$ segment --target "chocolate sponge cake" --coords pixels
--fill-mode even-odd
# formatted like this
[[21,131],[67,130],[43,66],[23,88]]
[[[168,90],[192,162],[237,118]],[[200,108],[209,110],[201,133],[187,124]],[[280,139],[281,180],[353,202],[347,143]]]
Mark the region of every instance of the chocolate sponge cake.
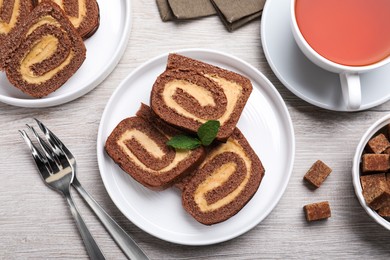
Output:
[[242,209],[257,191],[264,175],[265,171],[260,160],[237,127],[226,143],[221,143],[213,147],[197,170],[177,185],[182,191],[182,203],[185,210],[199,222],[208,225],[215,224],[226,220],[234,215]]
[[[80,35],[84,39],[85,39],[91,36],[95,33],[99,26],[100,19],[99,12],[99,8],[98,4],[96,0],[52,0],[60,6],[65,12],[69,19]],[[38,0],[39,3],[47,0]]]
[[199,127],[208,120],[218,120],[221,125],[217,136],[217,140],[226,141],[233,131],[237,123],[252,90],[252,85],[249,79],[241,75],[212,65],[177,54],[170,54],[168,57],[167,69],[158,77],[153,86],[150,101],[153,111],[166,122],[187,131],[196,133]]
[[109,156],[126,172],[137,181],[147,187],[153,189],[163,189],[168,187],[176,181],[192,171],[204,159],[205,152],[202,146],[194,150],[176,150],[166,145],[170,137],[177,134],[177,130],[173,129],[169,126],[164,127],[164,123],[155,118],[150,108],[143,104],[140,110],[135,117],[126,118],[117,125],[108,138],[105,145],[105,149]]
[[47,95],[59,88],[77,71],[85,59],[86,53],[86,49],[82,39],[77,33],[74,28],[58,5],[52,2],[48,1],[37,5],[23,23],[17,26],[9,35],[4,43],[4,47],[7,52],[3,57],[0,57],[0,65],[5,70],[7,77],[11,83],[22,91],[31,96],[39,98]]
[[33,0],[21,0],[17,1],[13,0],[4,0],[0,2],[0,57],[4,50],[3,46],[3,42],[5,38],[13,29],[15,27],[21,23],[27,16],[33,8]]

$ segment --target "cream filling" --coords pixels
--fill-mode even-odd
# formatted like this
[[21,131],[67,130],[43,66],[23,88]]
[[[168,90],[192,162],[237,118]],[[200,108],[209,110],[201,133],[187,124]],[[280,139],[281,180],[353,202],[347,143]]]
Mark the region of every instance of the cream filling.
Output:
[[[20,0],[15,0],[11,17],[9,23],[1,21],[0,22],[0,33],[7,34],[8,34],[10,30],[14,27],[17,22],[20,12]],[[0,7],[4,6],[3,5],[3,0],[0,0]]]
[[205,75],[205,76],[218,83],[220,87],[222,87],[227,99],[227,105],[225,113],[218,119],[222,125],[229,119],[237,103],[242,92],[242,86],[238,84],[235,82],[229,81],[223,78],[219,77],[215,75]]
[[31,66],[44,60],[52,56],[56,51],[59,42],[57,38],[51,35],[48,35],[41,38],[39,42],[35,44],[28,54],[21,60],[20,65],[20,72],[22,77],[26,82],[34,84],[39,84],[44,82],[50,79],[70,63],[74,55],[74,51],[71,51],[66,59],[57,67],[49,71],[44,74],[39,76],[34,74],[35,73],[31,70]]
[[51,16],[47,15],[40,18],[39,21],[29,28],[28,32],[27,32],[26,36],[30,35],[31,33],[39,27],[46,24],[55,25],[53,26],[61,27],[60,23],[55,19]]
[[[191,150],[176,150],[175,156],[173,160],[169,165],[158,171],[152,170],[146,165],[141,162],[128,148],[125,141],[130,139],[128,138],[135,138],[139,143],[143,144],[144,148],[150,151],[154,149],[157,145],[155,142],[145,135],[147,137],[143,140],[143,135],[140,140],[140,135],[136,133],[139,130],[131,129],[133,130],[128,130],[124,133],[121,136],[117,142],[118,145],[124,152],[128,157],[131,160],[143,170],[150,172],[153,174],[162,174],[175,168],[180,162],[184,160],[192,154]],[[160,152],[158,152],[154,151],[150,154],[156,154]],[[145,143],[145,139],[149,139],[146,141]],[[150,148],[149,144],[152,144]]]
[[[202,87],[184,80],[173,80],[169,82],[165,85],[165,86],[163,94],[164,100],[169,107],[177,105],[176,101],[172,98],[174,94],[177,89],[181,89],[186,92],[192,96],[199,102],[201,106],[206,106],[208,105],[215,106],[215,103],[211,93],[206,89]],[[185,110],[179,106],[179,109],[183,110],[185,113]]]
[[[86,0],[78,0],[78,7],[79,13],[77,17],[69,16],[68,14],[68,17],[71,22],[74,26],[76,28],[78,28],[85,17],[87,13],[86,2]],[[51,0],[54,2],[59,5],[63,10],[64,8],[63,0]],[[41,2],[42,2],[42,0],[38,1]]]
[[[197,121],[203,123],[208,120],[197,117],[186,110],[177,103],[173,98],[174,91],[178,88],[180,88],[187,92],[197,99],[202,106],[209,105],[216,105],[212,97],[210,92],[203,88],[194,84],[192,84],[182,80],[174,80],[165,84],[164,90],[162,96],[164,101],[167,106],[174,110],[179,114]],[[227,105],[225,113],[221,117],[216,119],[223,125],[230,117],[235,107],[240,96],[242,91],[242,87],[236,83],[214,75],[209,75],[203,75],[214,81],[222,88],[224,92],[227,99]]]
[[78,17],[69,17],[70,22],[71,21],[75,28],[77,28],[79,27],[81,23],[84,19],[87,13],[86,2],[85,0],[78,0],[79,8],[79,13]]
[[124,144],[126,140],[129,140],[133,138],[137,140],[140,144],[142,144],[145,149],[156,158],[157,158],[161,159],[164,155],[165,154],[154,140],[152,140],[149,136],[142,132],[138,130],[134,129],[135,130],[127,131],[123,134],[121,138]]
[[229,138],[227,142],[218,149],[210,153],[207,159],[202,163],[201,167],[203,167],[207,161],[211,160],[217,155],[226,152],[234,152],[243,159],[247,170],[246,174],[243,181],[239,185],[237,188],[225,197],[212,204],[208,204],[205,195],[210,191],[221,185],[227,181],[229,177],[233,174],[236,167],[235,163],[231,162],[226,163],[216,170],[198,186],[195,192],[194,197],[195,202],[199,207],[202,212],[214,211],[228,204],[234,200],[243,191],[249,180],[251,171],[251,165],[252,163],[250,159],[246,154],[244,149],[242,147],[236,140]]

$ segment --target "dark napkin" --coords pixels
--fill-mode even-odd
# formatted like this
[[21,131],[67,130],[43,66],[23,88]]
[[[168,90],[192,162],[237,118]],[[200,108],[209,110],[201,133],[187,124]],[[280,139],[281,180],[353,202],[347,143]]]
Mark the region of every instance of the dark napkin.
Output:
[[201,17],[208,16],[215,14],[216,14],[216,12],[213,6],[210,1],[211,0],[168,0],[169,4],[174,15],[177,19],[189,19]]
[[162,21],[167,21],[176,19],[181,20],[197,18],[217,14],[215,9],[209,0],[156,0]]
[[169,5],[168,0],[156,0],[156,1],[160,15],[161,18],[164,22],[167,21],[173,20],[175,18]]
[[229,31],[234,30],[251,21],[261,16],[264,5],[266,0],[239,0],[241,1],[233,0],[211,0],[218,14],[225,25]]

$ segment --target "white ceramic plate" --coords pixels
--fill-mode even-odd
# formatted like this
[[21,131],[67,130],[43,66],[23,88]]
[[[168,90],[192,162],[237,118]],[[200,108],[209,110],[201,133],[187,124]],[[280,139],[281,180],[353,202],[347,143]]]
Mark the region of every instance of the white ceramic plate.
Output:
[[64,85],[54,92],[47,96],[40,99],[30,97],[11,85],[7,79],[5,73],[0,72],[0,101],[12,105],[24,107],[46,107],[53,106],[65,103],[75,99],[89,92],[105,79],[115,67],[119,61],[126,47],[130,33],[131,27],[131,17],[130,0],[118,0],[104,1],[98,0],[100,11],[100,24],[99,28],[93,36],[85,41],[87,50],[86,59],[79,69]]
[[284,192],[291,175],[295,151],[295,142],[292,124],[288,111],[282,99],[269,80],[253,67],[241,60],[229,55],[209,50],[193,49],[175,52],[197,59],[246,75],[252,82],[254,88],[241,117],[238,126],[262,161],[266,170],[265,176],[258,191],[248,204],[236,215],[222,223],[211,226],[202,225],[193,219],[181,206],[181,196],[178,190],[173,188],[160,192],[152,191],[140,185],[118,167],[104,151],[104,143],[111,132],[122,119],[134,115],[142,102],[149,104],[149,98],[152,86],[155,80],[165,69],[168,54],[161,55],[145,63],[128,76],[115,91],[109,101],[104,111],[99,128],[97,144],[97,154],[100,173],[107,191],[116,205],[129,220],[145,231],[161,239],[179,244],[192,245],[203,245],[216,243],[231,239],[251,229],[266,217],[276,205]]
[[[312,104],[326,109],[338,111],[348,111],[345,103],[342,98],[341,88],[338,74],[333,73],[323,70],[307,59],[296,44],[292,34],[289,21],[291,0],[267,0],[262,16],[261,29],[261,35],[262,43],[265,55],[272,69],[281,82],[293,93],[304,100]],[[362,104],[359,110],[367,109],[378,105],[390,100],[390,64],[376,70],[362,74],[361,78],[362,90]]]

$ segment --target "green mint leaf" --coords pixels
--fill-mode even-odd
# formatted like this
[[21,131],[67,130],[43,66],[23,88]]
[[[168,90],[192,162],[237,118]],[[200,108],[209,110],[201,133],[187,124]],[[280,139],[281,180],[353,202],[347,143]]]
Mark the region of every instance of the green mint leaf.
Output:
[[165,144],[177,149],[182,149],[191,150],[196,148],[200,146],[201,144],[200,140],[199,140],[196,138],[185,135],[178,135],[173,137]]
[[209,120],[200,126],[197,132],[199,138],[201,142],[204,146],[207,146],[211,144],[217,135],[220,126],[220,122],[216,120]]

